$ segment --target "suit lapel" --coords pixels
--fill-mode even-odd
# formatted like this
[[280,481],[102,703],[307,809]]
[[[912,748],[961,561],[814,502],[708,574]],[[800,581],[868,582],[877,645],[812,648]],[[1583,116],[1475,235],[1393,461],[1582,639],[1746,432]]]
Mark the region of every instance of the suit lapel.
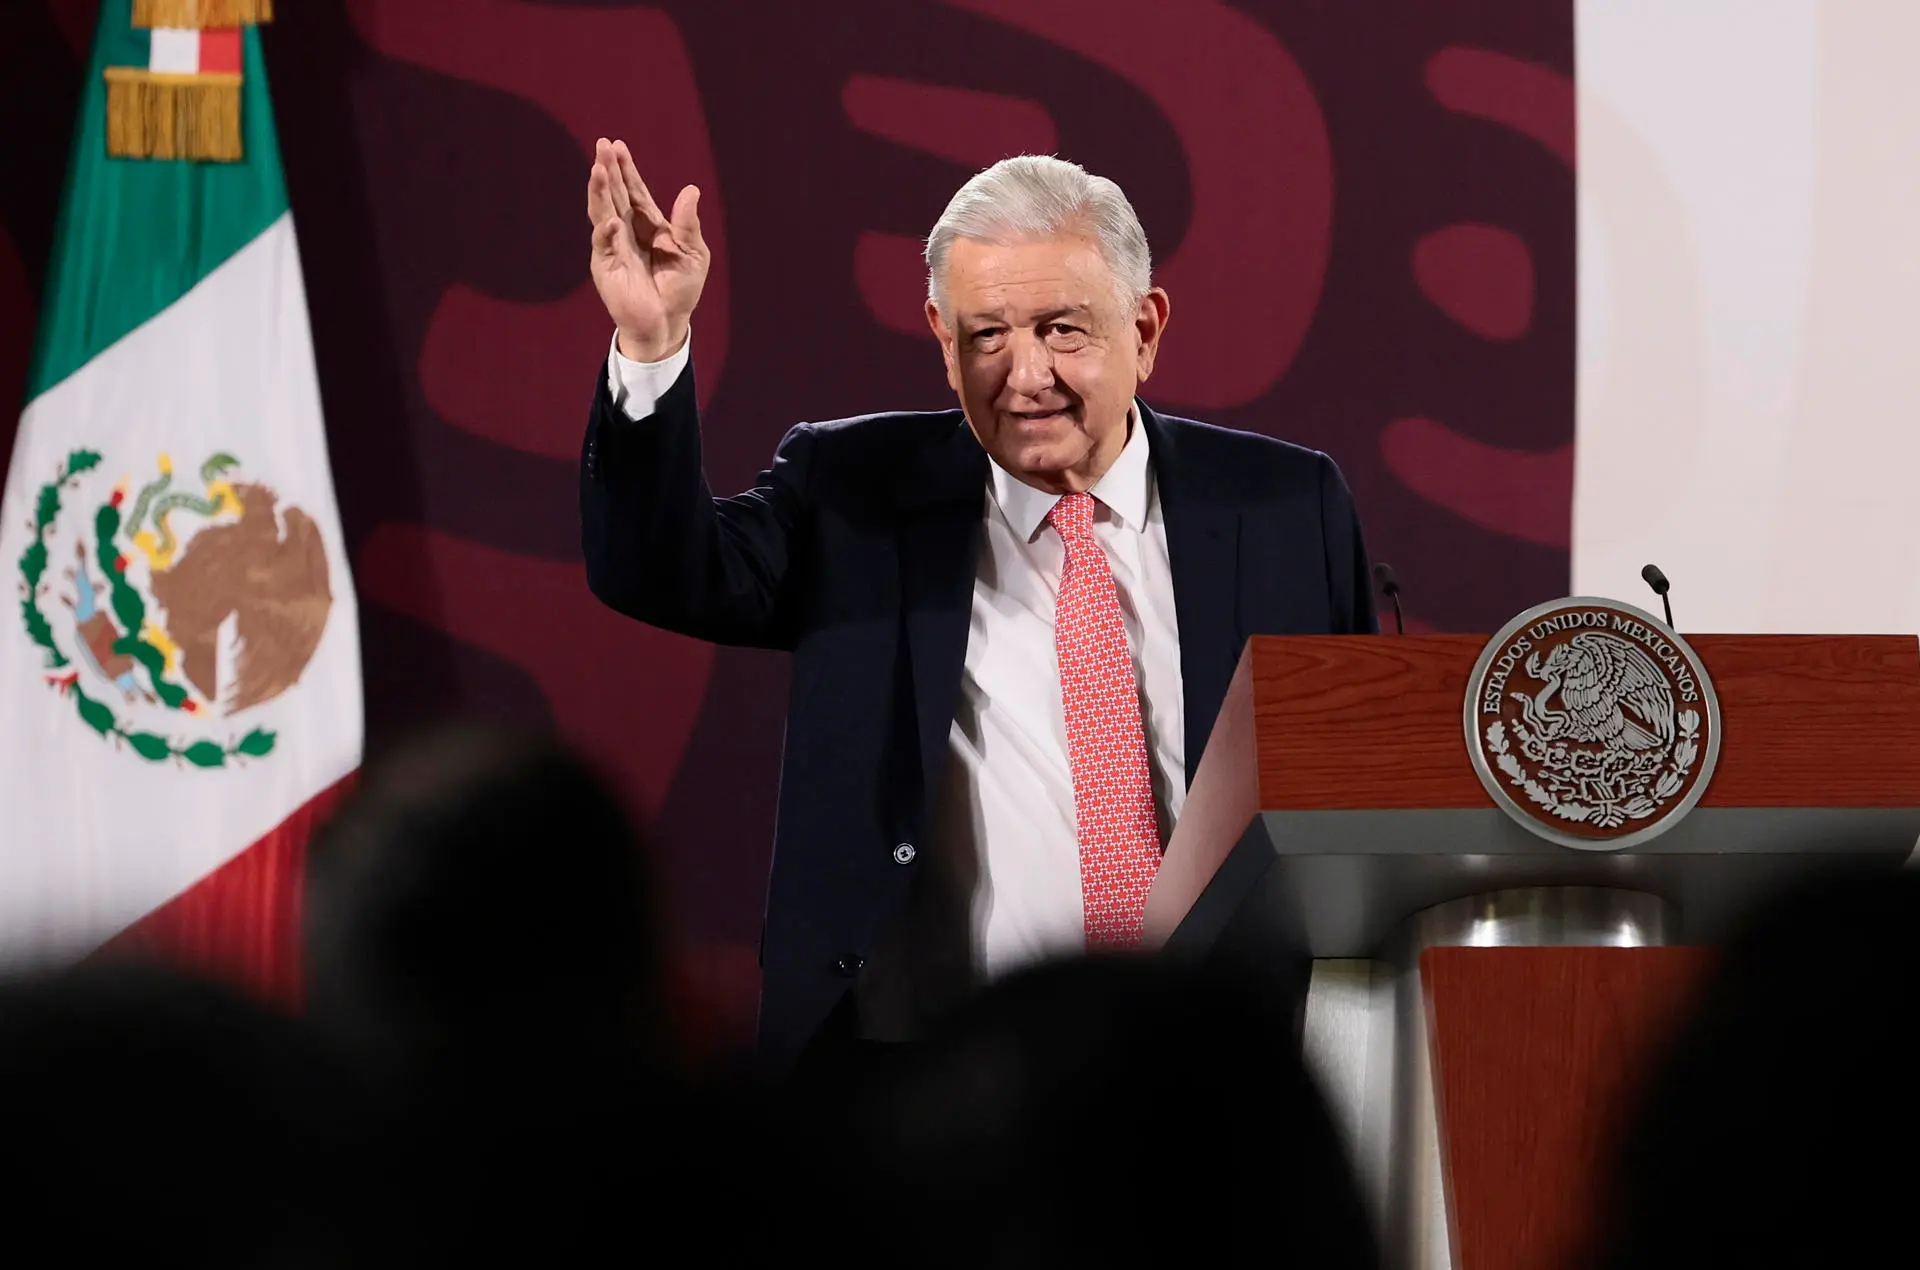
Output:
[[1190,785],[1208,736],[1236,666],[1244,636],[1238,629],[1238,555],[1241,524],[1238,510],[1209,495],[1203,472],[1197,470],[1187,448],[1188,428],[1182,422],[1160,418],[1142,402],[1142,417],[1148,432],[1157,491],[1165,523],[1178,626],[1183,691],[1186,778]]
[[962,418],[947,441],[928,447],[912,466],[898,493],[901,590],[920,758],[921,832],[930,822],[963,672],[975,580],[983,537],[988,459]]
[[[948,439],[924,450],[898,489],[901,590],[920,762],[922,833],[938,788],[964,666],[974,585],[983,538],[988,459],[962,419]],[[1241,519],[1237,509],[1213,496],[1187,450],[1187,427],[1179,421],[1162,419],[1142,402],[1142,419],[1148,431],[1157,490],[1165,523],[1179,629],[1187,779],[1190,783],[1239,658],[1245,635],[1238,628],[1238,560]]]

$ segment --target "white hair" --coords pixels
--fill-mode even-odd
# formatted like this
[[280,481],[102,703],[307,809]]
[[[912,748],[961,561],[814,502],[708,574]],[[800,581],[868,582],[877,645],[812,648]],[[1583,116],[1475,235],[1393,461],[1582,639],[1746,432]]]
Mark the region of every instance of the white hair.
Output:
[[1151,289],[1151,255],[1144,232],[1129,200],[1112,180],[1091,174],[1076,163],[1045,155],[1022,155],[1001,160],[971,177],[953,196],[927,238],[928,294],[938,311],[950,321],[942,290],[949,253],[956,238],[989,243],[1021,242],[1077,234],[1091,239],[1115,280],[1123,309],[1131,309]]

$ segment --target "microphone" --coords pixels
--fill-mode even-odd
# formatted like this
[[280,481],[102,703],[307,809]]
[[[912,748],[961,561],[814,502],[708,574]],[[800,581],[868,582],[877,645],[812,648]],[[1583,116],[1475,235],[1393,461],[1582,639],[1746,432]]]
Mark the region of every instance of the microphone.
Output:
[[1673,629],[1674,625],[1670,601],[1668,597],[1670,586],[1669,580],[1656,565],[1649,563],[1642,568],[1641,576],[1650,588],[1661,598],[1666,622],[1669,628]]
[[1391,601],[1395,615],[1396,634],[1404,635],[1404,618],[1400,598],[1400,587],[1393,568],[1385,562],[1376,562],[1373,566],[1372,572],[1375,583],[1383,594]]

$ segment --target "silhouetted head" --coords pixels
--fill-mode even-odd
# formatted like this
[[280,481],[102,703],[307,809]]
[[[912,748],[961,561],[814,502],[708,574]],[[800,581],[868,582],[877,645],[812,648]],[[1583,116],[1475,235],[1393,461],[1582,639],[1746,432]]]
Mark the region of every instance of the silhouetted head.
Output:
[[1369,1223],[1330,1118],[1302,1063],[1290,1009],[1276,1008],[1269,995],[1235,979],[1134,958],[1103,958],[1046,966],[990,987],[902,1067],[871,1089],[854,1112],[854,1133],[860,1164],[905,1225],[903,1264],[983,1266],[1242,1264],[1354,1267],[1375,1265]]
[[1920,874],[1832,878],[1809,885],[1767,907],[1726,952],[1656,1073],[1620,1159],[1605,1266],[1621,1268],[1884,1264],[1909,1237],[1911,1201],[1920,1185],[1920,1096],[1914,1091],[1920,1056],[1913,1020],[1920,1015]]
[[353,1213],[351,1179],[341,1169],[356,1103],[351,1087],[301,1024],[222,988],[144,967],[95,966],[0,985],[0,1135],[9,1165],[6,1198],[8,1237],[27,1261],[30,1247],[67,1249],[64,1258],[94,1264],[165,1264],[266,1267],[346,1264]]
[[662,1055],[665,1041],[663,948],[643,853],[617,799],[587,765],[555,741],[466,729],[435,733],[370,766],[359,789],[315,842],[311,858],[307,932],[312,1017],[361,1053],[414,1075],[491,1074],[524,1082],[542,1073],[592,1070]]

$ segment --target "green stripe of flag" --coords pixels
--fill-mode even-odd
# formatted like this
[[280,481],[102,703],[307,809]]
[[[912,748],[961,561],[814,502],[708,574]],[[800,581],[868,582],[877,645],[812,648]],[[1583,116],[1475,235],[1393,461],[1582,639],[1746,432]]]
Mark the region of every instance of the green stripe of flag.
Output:
[[131,26],[131,0],[105,0],[97,31],[44,292],[45,299],[27,386],[28,402],[66,378],[110,345],[165,309],[287,211],[288,207],[258,30],[243,29],[242,121],[244,157],[240,163],[115,159],[106,156],[106,67],[147,67],[149,34]]

